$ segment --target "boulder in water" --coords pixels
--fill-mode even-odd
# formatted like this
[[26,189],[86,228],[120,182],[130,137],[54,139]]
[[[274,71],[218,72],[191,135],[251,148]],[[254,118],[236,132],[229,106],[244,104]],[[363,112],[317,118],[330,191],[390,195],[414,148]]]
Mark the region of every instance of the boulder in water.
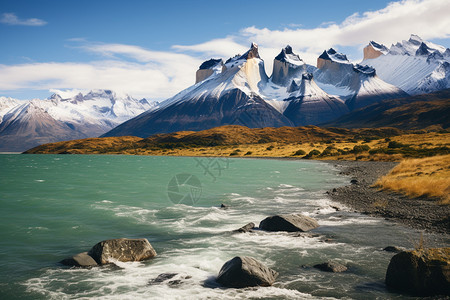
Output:
[[336,262],[331,261],[329,262],[323,263],[314,265],[313,267],[318,269],[322,271],[329,272],[337,273],[341,272],[345,272],[347,269],[348,268],[344,265],[340,264]]
[[111,260],[116,260],[124,262],[135,261],[140,261],[151,258],[157,255],[155,251],[147,239],[143,238],[139,239],[130,239],[122,238],[120,239],[116,239],[106,240],[98,243],[90,250],[88,254],[99,264],[106,264],[111,262]]
[[400,252],[391,258],[386,274],[386,285],[397,290],[410,294],[418,296],[441,295],[450,295],[450,247],[445,248],[434,248]]
[[237,232],[241,233],[250,232],[255,228],[255,224],[252,222],[251,222],[247,224],[238,229],[233,231],[233,232]]
[[240,288],[258,286],[271,286],[275,281],[278,275],[278,272],[274,271],[252,257],[241,256],[243,257],[237,256],[225,263],[222,267],[217,278],[217,282],[226,287],[236,288]]
[[283,215],[277,215],[269,217],[260,222],[259,228],[263,230],[270,231],[281,231],[294,232],[299,231],[303,232],[311,230],[320,226],[315,219],[299,214],[285,214]]
[[88,252],[82,252],[70,258],[65,259],[61,261],[61,263],[68,266],[83,267],[91,267],[96,266],[98,265],[96,261],[89,255],[88,256]]

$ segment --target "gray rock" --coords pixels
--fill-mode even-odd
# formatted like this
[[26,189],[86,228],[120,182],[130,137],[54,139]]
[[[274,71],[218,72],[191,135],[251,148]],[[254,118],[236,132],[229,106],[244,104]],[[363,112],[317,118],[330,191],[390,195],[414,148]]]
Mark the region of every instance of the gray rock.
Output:
[[399,253],[403,251],[405,251],[405,249],[400,247],[394,246],[388,246],[384,248],[383,251],[390,252]]
[[418,296],[445,295],[450,296],[450,247],[445,248],[423,249],[422,250],[406,251],[401,252],[392,257],[386,273],[386,285],[391,288],[413,295]]
[[265,266],[265,265],[253,258],[244,256],[242,257],[237,256],[225,263],[222,267],[217,278],[217,282],[226,287],[236,288],[240,288],[258,286],[271,286],[275,281],[279,273],[275,271]]
[[233,232],[237,232],[241,233],[250,232],[255,228],[255,224],[252,222],[249,223],[238,229],[233,231]]
[[61,263],[68,266],[83,267],[91,267],[96,266],[98,265],[96,261],[89,255],[88,256],[88,252],[82,252],[70,258],[65,259],[61,261]]
[[299,214],[286,214],[284,215],[277,215],[268,217],[259,223],[259,228],[268,231],[284,231],[293,232],[300,231],[305,232],[313,229],[319,227],[319,225],[315,219]]
[[120,239],[116,239],[106,240],[98,243],[90,250],[88,254],[99,264],[108,264],[112,260],[116,260],[124,262],[135,261],[140,261],[151,258],[157,255],[156,252],[151,245],[148,240],[144,238],[140,239],[130,239],[122,238]]
[[341,272],[345,272],[347,269],[348,268],[344,265],[340,264],[336,262],[331,261],[329,262],[323,263],[314,265],[313,267],[318,269],[322,271],[329,272],[337,273]]

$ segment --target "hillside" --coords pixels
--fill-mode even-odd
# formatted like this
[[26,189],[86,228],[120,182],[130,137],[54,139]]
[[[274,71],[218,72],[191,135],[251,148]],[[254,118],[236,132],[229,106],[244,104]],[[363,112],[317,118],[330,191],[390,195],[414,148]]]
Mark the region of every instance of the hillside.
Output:
[[115,137],[93,138],[47,144],[36,147],[25,152],[29,154],[120,154],[143,155],[211,156],[258,157],[299,157],[319,159],[374,160],[399,160],[405,157],[419,157],[449,153],[450,139],[450,134],[446,132],[410,131],[401,130],[396,128],[351,129],[339,128],[322,128],[314,126],[298,127],[264,128],[253,129],[235,125],[229,125],[197,132],[185,131],[167,134],[157,134],[144,139],[137,137]]
[[446,128],[450,127],[450,88],[439,92],[398,99],[382,101],[349,113],[331,122],[323,124],[320,126],[329,127],[360,128],[393,127],[404,129],[423,129],[431,126],[436,127]]

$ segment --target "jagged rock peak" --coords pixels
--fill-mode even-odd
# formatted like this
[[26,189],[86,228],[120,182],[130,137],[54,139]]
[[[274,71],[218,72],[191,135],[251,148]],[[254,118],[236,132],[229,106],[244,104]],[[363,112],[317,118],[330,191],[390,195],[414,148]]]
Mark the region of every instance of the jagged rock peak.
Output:
[[302,75],[302,80],[312,80],[313,78],[313,74],[311,73],[305,73],[303,74]]
[[293,52],[292,47],[289,45],[286,46],[286,47],[282,49],[280,53],[275,57],[275,60],[280,60],[278,61],[293,63],[297,64],[299,63],[303,64],[303,60],[300,57],[300,56],[294,53]]
[[387,52],[388,50],[388,49],[385,45],[381,44],[378,43],[374,41],[370,41],[369,44],[370,45],[375,49],[380,51],[384,51]]
[[205,69],[209,69],[212,68],[218,64],[223,64],[223,60],[221,59],[214,59],[212,58],[206,61],[205,61],[200,65],[199,70]]
[[258,45],[256,43],[252,43],[250,48],[245,54],[240,57],[240,59],[245,59],[260,58],[258,50]]
[[349,63],[349,62],[345,54],[339,53],[335,50],[332,48],[329,49],[324,51],[319,57],[319,58],[327,60],[332,60],[330,61]]
[[49,100],[53,100],[58,101],[62,100],[62,97],[58,94],[55,93],[51,95],[48,99]]
[[357,64],[353,66],[354,71],[357,72],[370,76],[375,76],[376,74],[376,70],[373,68],[367,65],[363,65]]
[[421,44],[422,42],[423,44],[423,40],[417,35],[413,34],[411,34],[409,41],[411,44],[416,45],[416,46]]
[[200,82],[204,80],[214,74],[217,74],[222,72],[224,68],[224,64],[222,59],[211,59],[202,63],[196,73],[196,83]]
[[417,56],[426,56],[430,54],[430,48],[423,42],[421,42],[420,45],[415,54]]

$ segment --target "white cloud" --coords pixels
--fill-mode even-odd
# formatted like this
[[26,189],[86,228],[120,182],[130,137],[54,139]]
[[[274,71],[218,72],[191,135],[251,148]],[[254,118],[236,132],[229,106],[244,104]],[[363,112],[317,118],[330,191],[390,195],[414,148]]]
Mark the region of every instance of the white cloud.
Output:
[[199,64],[179,66],[174,66],[167,64],[156,67],[152,64],[142,64],[109,60],[86,63],[42,63],[15,65],[14,66],[0,65],[0,90],[8,91],[8,90],[31,89],[39,90],[72,89],[88,90],[95,89],[109,89],[123,93],[128,93],[135,97],[145,97],[149,99],[164,99],[193,84],[195,77],[195,71]]
[[214,56],[222,58],[227,58],[232,57],[238,54],[244,54],[249,48],[250,44],[251,43],[247,42],[248,46],[244,46],[234,40],[239,37],[228,37],[221,39],[216,39],[199,44],[193,45],[175,45],[171,47],[176,50],[185,51],[189,51],[198,53],[202,53],[203,55]]
[[3,13],[0,19],[0,23],[11,25],[35,26],[42,26],[47,24],[47,22],[43,20],[35,18],[25,19],[20,19],[13,13]]
[[136,97],[145,97],[151,99],[165,99],[194,83],[195,73],[202,61],[210,57],[227,58],[246,51],[252,41],[259,43],[260,55],[265,59],[267,72],[270,76],[273,59],[286,44],[290,44],[294,49],[308,63],[315,64],[317,56],[325,49],[332,47],[351,47],[360,53],[363,46],[372,40],[389,45],[406,38],[413,32],[425,39],[450,38],[450,19],[448,15],[450,8],[450,0],[404,0],[388,4],[385,8],[375,11],[352,15],[340,24],[327,22],[313,29],[289,27],[282,30],[273,30],[266,28],[247,27],[243,29],[237,34],[204,42],[196,45],[174,45],[170,51],[154,51],[133,45],[92,43],[82,38],[73,39],[68,41],[79,43],[77,48],[100,55],[100,59],[92,62],[78,63],[31,63],[16,65],[0,65],[0,91],[27,89],[78,89],[82,90],[99,89],[110,89],[120,92],[127,92]]

